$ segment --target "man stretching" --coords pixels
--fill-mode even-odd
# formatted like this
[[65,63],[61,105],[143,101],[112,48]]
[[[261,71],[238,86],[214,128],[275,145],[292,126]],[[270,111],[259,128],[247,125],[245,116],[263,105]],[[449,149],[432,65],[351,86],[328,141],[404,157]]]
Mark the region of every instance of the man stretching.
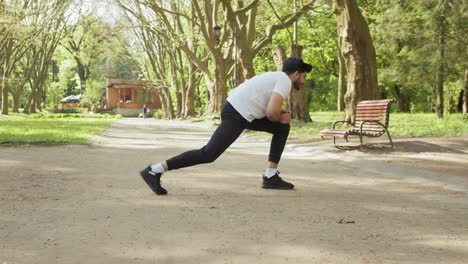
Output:
[[164,161],[147,167],[140,171],[140,175],[152,190],[159,195],[166,195],[168,191],[161,186],[161,176],[168,171],[215,161],[241,134],[246,129],[267,132],[273,134],[269,155],[269,163],[263,178],[262,188],[269,189],[282,189],[286,190],[293,189],[294,185],[283,180],[279,175],[277,168],[289,134],[291,117],[291,113],[287,110],[282,108],[283,101],[289,96],[292,87],[298,90],[304,86],[306,75],[312,70],[312,66],[299,58],[291,57],[284,62],[282,72],[267,72],[254,77],[246,81],[231,91],[221,111],[221,123],[205,146],[199,149],[188,151]]

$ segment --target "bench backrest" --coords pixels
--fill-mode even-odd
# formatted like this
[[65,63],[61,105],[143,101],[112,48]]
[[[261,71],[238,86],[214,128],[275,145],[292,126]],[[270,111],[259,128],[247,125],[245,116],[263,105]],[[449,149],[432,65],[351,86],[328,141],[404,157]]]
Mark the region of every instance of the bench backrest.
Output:
[[[359,102],[356,108],[355,129],[359,129],[362,122],[365,121],[372,121],[370,120],[378,121],[388,128],[390,110],[391,104],[397,101],[394,99],[385,99],[383,100],[368,100]],[[363,131],[370,132],[379,133],[383,133],[384,129],[379,125],[375,122],[366,122],[363,126]]]

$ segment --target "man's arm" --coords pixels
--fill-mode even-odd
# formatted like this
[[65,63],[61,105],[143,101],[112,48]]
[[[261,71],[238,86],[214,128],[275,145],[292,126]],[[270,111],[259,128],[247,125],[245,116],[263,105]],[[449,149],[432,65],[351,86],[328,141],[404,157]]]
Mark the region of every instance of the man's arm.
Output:
[[[288,123],[290,122],[290,115],[289,111],[285,110],[282,110],[283,98],[283,96],[278,93],[274,92],[273,92],[267,107],[266,113],[266,117],[273,122],[277,122]],[[289,121],[287,120],[289,117]]]

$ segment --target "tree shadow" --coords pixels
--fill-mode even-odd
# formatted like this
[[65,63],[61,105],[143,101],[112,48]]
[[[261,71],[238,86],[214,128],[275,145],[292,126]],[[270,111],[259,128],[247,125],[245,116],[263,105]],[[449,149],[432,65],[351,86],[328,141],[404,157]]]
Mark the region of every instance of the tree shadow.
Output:
[[358,151],[364,153],[374,154],[401,153],[421,153],[425,152],[442,153],[465,154],[465,152],[457,149],[460,148],[460,145],[449,144],[449,146],[443,146],[439,144],[418,140],[412,141],[398,141],[394,142],[394,147],[392,148],[389,143],[366,143],[362,145],[349,145],[349,143],[346,145],[335,145],[334,148],[341,151]]

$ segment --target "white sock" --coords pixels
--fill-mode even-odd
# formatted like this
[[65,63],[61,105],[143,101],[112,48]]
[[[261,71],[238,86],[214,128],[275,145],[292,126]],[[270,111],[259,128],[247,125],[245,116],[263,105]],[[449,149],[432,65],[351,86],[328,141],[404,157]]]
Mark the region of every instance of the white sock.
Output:
[[162,164],[163,163],[157,163],[159,164],[155,164],[151,166],[151,171],[155,173],[161,173],[161,174],[165,172],[164,168]]
[[270,178],[276,174],[277,172],[277,168],[272,168],[268,167],[266,170],[265,175],[265,177]]

